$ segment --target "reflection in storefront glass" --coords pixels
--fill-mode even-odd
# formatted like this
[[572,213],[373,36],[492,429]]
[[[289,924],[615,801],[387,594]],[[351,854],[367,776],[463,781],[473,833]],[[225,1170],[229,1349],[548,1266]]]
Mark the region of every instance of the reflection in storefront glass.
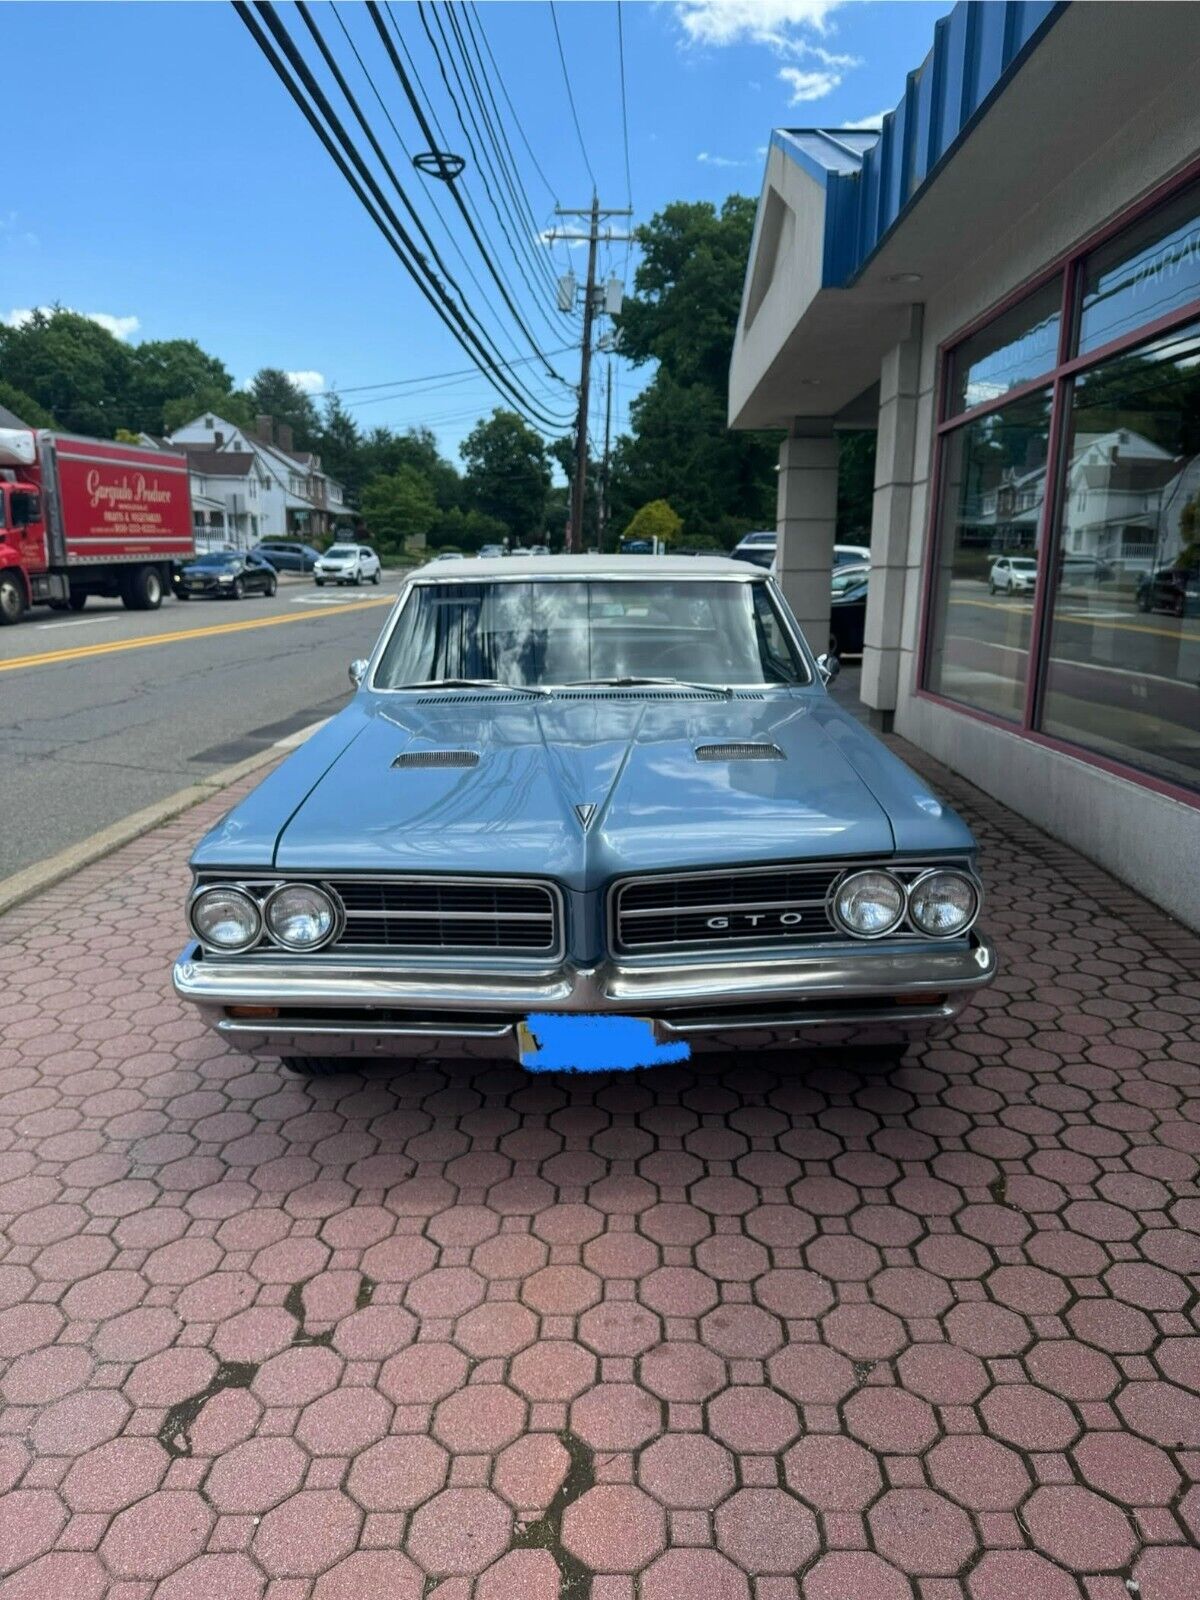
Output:
[[948,416],[1000,398],[1019,385],[1035,380],[1056,364],[1061,316],[1062,282],[1061,275],[1042,286],[957,347],[953,354]]
[[1045,487],[1051,393],[1048,387],[956,430],[945,439],[933,599],[931,643],[926,688],[1004,718],[1020,720],[1024,704],[1035,584],[1029,576],[1028,561],[1035,558]]
[[1200,298],[1200,191],[1194,188],[1123,233],[1088,259],[1084,279],[1078,343],[1079,354],[1087,353]]
[[1076,381],[1062,503],[1041,726],[1042,730],[1174,781],[1200,788],[1200,325],[1104,363]]

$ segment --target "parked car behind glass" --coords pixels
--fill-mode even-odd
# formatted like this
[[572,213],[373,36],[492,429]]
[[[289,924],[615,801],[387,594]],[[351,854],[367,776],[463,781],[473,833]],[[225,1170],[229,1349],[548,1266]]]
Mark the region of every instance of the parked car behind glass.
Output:
[[865,563],[835,567],[831,580],[830,651],[837,655],[859,655],[863,652],[866,607],[870,567]]
[[1000,556],[993,562],[989,576],[989,593],[1004,593],[1009,595],[1032,594],[1036,585],[1037,564],[1035,558],[1024,556]]
[[1180,617],[1200,613],[1200,559],[1187,564],[1177,563],[1140,576],[1137,589],[1137,607],[1142,612],[1165,611]]

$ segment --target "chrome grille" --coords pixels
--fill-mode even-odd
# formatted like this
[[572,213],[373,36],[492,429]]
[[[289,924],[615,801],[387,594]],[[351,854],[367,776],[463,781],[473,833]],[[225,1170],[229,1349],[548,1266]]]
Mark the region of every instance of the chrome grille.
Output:
[[470,879],[341,878],[326,880],[342,901],[346,913],[344,930],[331,949],[340,951],[376,949],[423,953],[491,954],[553,957],[558,952],[561,936],[557,896],[547,884],[502,880]]
[[[832,886],[847,869],[864,869],[870,863],[842,862],[634,879],[615,885],[610,898],[610,930],[615,954],[632,954],[671,950],[786,949],[849,939],[831,920],[826,907]],[[909,872],[889,863],[886,869],[905,879]],[[899,930],[892,938],[915,938],[906,930]]]

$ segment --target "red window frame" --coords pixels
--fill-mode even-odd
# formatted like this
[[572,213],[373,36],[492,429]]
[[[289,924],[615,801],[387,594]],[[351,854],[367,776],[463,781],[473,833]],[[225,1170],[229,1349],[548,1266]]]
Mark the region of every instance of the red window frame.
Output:
[[[1200,179],[1200,158],[1159,185],[1054,260],[944,342],[937,348],[936,430],[923,563],[919,642],[915,665],[913,695],[1070,757],[1200,810],[1200,792],[1040,731],[1037,725],[1050,630],[1050,564],[1058,533],[1068,415],[1067,386],[1076,374],[1200,317],[1200,297],[1082,355],[1071,356],[1085,260],[1099,247]],[[1052,390],[1046,488],[1038,529],[1038,559],[1022,720],[1018,723],[966,704],[927,687],[932,641],[931,628],[946,437],[957,429],[1050,385]],[[945,414],[951,391],[951,361],[960,344],[1061,273],[1063,290],[1057,363],[1033,379],[1015,386],[1003,395],[951,415]]]

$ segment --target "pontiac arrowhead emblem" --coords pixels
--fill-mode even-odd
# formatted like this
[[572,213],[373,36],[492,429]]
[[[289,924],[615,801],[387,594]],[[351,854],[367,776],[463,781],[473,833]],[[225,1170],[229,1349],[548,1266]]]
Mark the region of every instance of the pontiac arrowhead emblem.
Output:
[[575,812],[585,832],[589,829],[592,820],[595,814],[596,808],[595,804],[579,804],[574,807]]

